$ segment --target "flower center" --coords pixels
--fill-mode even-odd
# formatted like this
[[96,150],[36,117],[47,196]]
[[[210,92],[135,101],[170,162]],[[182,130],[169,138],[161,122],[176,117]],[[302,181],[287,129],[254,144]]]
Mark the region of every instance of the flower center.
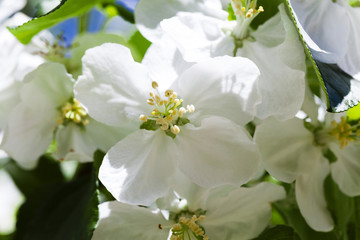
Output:
[[61,116],[58,117],[57,122],[60,125],[66,125],[71,122],[73,122],[83,127],[89,123],[89,118],[87,113],[78,100],[74,98],[72,98],[61,107],[59,109]]
[[195,111],[194,105],[187,105],[186,109],[182,105],[183,100],[178,98],[177,93],[170,89],[165,91],[165,99],[162,98],[160,93],[158,89],[158,85],[156,81],[152,82],[152,88],[155,90],[150,92],[150,97],[147,101],[148,104],[154,107],[154,108],[150,115],[140,115],[140,119],[143,123],[140,127],[140,129],[152,130],[156,130],[159,128],[164,131],[168,135],[174,139],[180,131],[179,125],[180,126],[184,125],[190,122],[185,116],[186,113],[191,113]]
[[[208,236],[205,233],[203,227],[198,223],[205,219],[205,215],[201,215],[198,217],[194,214],[191,218],[181,217],[180,216],[179,222],[173,225],[171,230],[172,234],[171,235],[170,240],[183,240],[187,238],[188,240],[195,239],[208,240]],[[191,237],[193,236],[194,238]]]
[[236,55],[236,53],[237,49],[242,47],[243,43],[243,40],[249,37],[249,33],[250,25],[254,18],[260,13],[264,11],[263,7],[259,6],[256,10],[257,0],[231,0],[231,5],[236,18],[237,23],[232,33],[234,40],[235,46],[234,55]]
[[330,133],[333,136],[339,141],[340,147],[342,149],[347,146],[349,142],[353,142],[358,141],[360,140],[360,123],[357,123],[352,125],[349,123],[347,118],[343,117],[342,117],[340,122],[338,124],[334,119],[331,123],[333,128],[332,129]]

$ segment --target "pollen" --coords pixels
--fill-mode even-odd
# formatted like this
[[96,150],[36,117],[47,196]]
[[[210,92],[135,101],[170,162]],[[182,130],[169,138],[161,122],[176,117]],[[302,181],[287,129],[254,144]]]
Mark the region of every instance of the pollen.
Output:
[[191,232],[192,234],[190,235],[195,235],[197,239],[208,240],[208,236],[206,235],[204,230],[202,226],[201,228],[200,222],[204,220],[206,216],[202,215],[198,217],[194,214],[191,218],[185,217],[181,217],[179,218],[179,222],[173,225],[172,230],[172,234],[170,239],[176,240],[179,239],[185,239],[185,236],[189,236]]
[[60,115],[57,119],[58,126],[59,125],[65,125],[71,122],[78,124],[82,126],[86,126],[89,122],[88,115],[85,109],[83,108],[78,100],[74,98],[72,98],[67,102],[60,108]]
[[331,123],[332,127],[330,134],[331,135],[339,142],[339,143],[341,150],[345,147],[351,142],[359,141],[360,139],[360,125],[359,123],[352,125],[348,123],[348,119],[344,117],[343,116],[338,124],[334,119]]
[[[188,118],[184,120],[183,119],[187,113],[193,113],[195,110],[195,106],[191,104],[184,108],[182,105],[183,99],[179,98],[177,93],[171,89],[166,90],[162,95],[158,89],[158,83],[153,80],[152,85],[153,91],[150,91],[149,96],[151,97],[147,100],[147,104],[154,107],[154,108],[149,116],[142,114],[139,117],[140,120],[145,123],[150,120],[150,121],[154,121],[157,126],[156,128],[160,128],[161,130],[165,131],[168,136],[174,137],[181,132],[179,127],[189,122]],[[155,129],[147,129],[149,130],[153,130]]]

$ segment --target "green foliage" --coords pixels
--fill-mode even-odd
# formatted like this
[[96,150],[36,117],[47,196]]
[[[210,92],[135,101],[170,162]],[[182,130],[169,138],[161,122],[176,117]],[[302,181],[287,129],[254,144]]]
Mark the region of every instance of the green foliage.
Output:
[[[351,198],[342,193],[339,188],[329,175],[325,180],[324,187],[325,195],[329,211],[330,211],[334,220],[335,226],[334,231],[338,239],[356,239],[354,238],[350,238],[346,235],[348,235],[348,225],[349,225],[354,213],[354,206],[353,201],[355,200]],[[359,240],[360,236],[357,236],[358,238]]]
[[294,230],[294,229],[288,226],[283,225],[279,225],[272,228],[266,230],[258,237],[253,240],[300,240],[299,236],[298,235]]
[[32,20],[22,25],[15,28],[9,28],[10,31],[21,43],[26,44],[30,42],[33,36],[34,36],[41,31],[48,28],[69,18],[81,15],[91,9],[95,5],[101,3],[108,2],[112,2],[112,0],[62,0],[60,4],[54,9],[48,13]]
[[137,31],[130,39],[128,42],[128,45],[132,53],[134,60],[138,62],[141,62],[147,50],[150,46],[152,44],[148,40],[143,37],[139,31]]
[[98,207],[99,201],[97,187],[97,172],[104,154],[100,152],[96,152],[94,156],[95,160],[93,165],[93,163],[80,164],[75,176],[70,182],[65,180],[60,170],[59,163],[54,161],[50,157],[41,157],[38,167],[30,171],[22,170],[13,162],[6,164],[5,168],[10,174],[19,188],[26,196],[26,201],[20,208],[18,214],[17,229],[15,233],[14,239],[28,240],[69,239],[91,239],[92,233],[98,218]]
[[287,190],[288,194],[286,199],[273,203],[273,207],[282,215],[287,225],[293,228],[294,230],[302,240],[316,239],[327,240],[338,240],[334,232],[325,233],[323,232],[318,232],[310,228],[301,214],[295,199],[295,192],[294,185],[290,185]]
[[25,196],[29,196],[39,189],[58,184],[64,182],[65,179],[61,172],[60,163],[48,156],[44,155],[45,156],[40,157],[38,165],[35,169],[31,170],[25,170],[18,166],[15,161],[10,161],[4,165],[5,170],[9,173],[13,180],[16,185],[19,189]]

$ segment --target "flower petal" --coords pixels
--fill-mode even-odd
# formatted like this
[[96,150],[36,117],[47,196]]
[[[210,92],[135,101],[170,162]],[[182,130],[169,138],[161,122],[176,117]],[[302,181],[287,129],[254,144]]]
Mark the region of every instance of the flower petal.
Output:
[[260,161],[257,147],[252,141],[245,129],[225,118],[213,116],[202,120],[200,127],[195,127],[190,124],[185,125],[175,139],[179,156],[179,167],[184,174],[197,184],[203,187],[210,187],[228,183],[234,184],[238,186],[245,183],[255,175],[258,169]]
[[99,121],[109,125],[118,126],[125,125],[136,119],[142,114],[151,111],[148,107],[146,103],[148,92],[151,88],[151,82],[148,76],[147,69],[138,63],[134,62],[129,49],[119,44],[107,43],[97,47],[87,50],[83,58],[83,75],[80,76],[75,86],[75,96],[88,110],[90,116]]
[[99,221],[92,238],[94,240],[115,240],[119,239],[126,240],[142,239],[146,240],[161,239],[166,239],[169,233],[168,229],[160,229],[158,224],[167,225],[166,221],[163,217],[160,212],[153,212],[149,209],[141,207],[124,204],[120,202],[113,201],[111,202],[106,202],[99,205],[99,210],[100,214]]
[[173,160],[175,147],[172,139],[164,134],[164,132],[159,130],[155,132],[154,131],[138,130],[122,140],[109,150],[104,159],[99,172],[99,178],[101,181],[117,200],[127,203],[141,205],[150,205],[158,198],[167,194],[169,184],[168,182],[175,169]]
[[[262,101],[257,107],[257,117],[264,119],[270,116],[274,116],[280,120],[287,120],[292,118],[301,108],[305,92],[305,55],[296,30],[286,13],[283,4],[279,8],[280,13],[274,16],[272,20],[259,27],[253,34],[257,41],[244,41],[244,46],[237,51],[237,56],[241,56],[246,57],[253,61],[258,67],[261,73],[260,78],[259,85]],[[284,37],[283,42],[275,46],[269,46],[271,40],[275,45],[279,39],[273,37],[274,32],[279,35]],[[274,31],[269,36],[265,36],[264,32],[268,33],[270,28]],[[279,19],[276,25],[275,18]]]
[[66,70],[63,65],[55,63],[44,63],[35,70],[27,75],[24,81],[25,83],[21,90],[21,102],[14,108],[9,117],[8,125],[5,131],[2,143],[2,148],[24,168],[31,168],[35,167],[38,157],[45,152],[52,140],[53,132],[57,125],[58,107],[63,105],[72,96],[73,84],[73,80],[70,75],[66,73]]
[[180,74],[188,68],[194,64],[183,60],[183,57],[172,40],[168,37],[164,36],[160,41],[152,44],[148,49],[142,61],[142,65],[146,66],[149,70],[149,74],[151,78],[159,84],[159,90],[165,90],[169,89],[173,82],[177,79]]
[[222,116],[240,124],[244,124],[252,120],[255,113],[255,106],[260,100],[257,85],[259,75],[259,71],[255,64],[246,58],[224,56],[206,60],[196,64],[184,72],[174,84],[173,88],[184,100],[184,104],[193,104],[196,109],[195,113],[189,115],[190,119],[198,122],[203,118],[211,115]]
[[360,148],[359,144],[355,143],[351,143],[347,146],[341,150],[339,145],[334,143],[330,143],[330,148],[334,153],[337,157],[337,161],[331,164],[331,173],[334,180],[339,186],[341,190],[346,194],[353,197],[354,196],[360,195],[360,189],[359,185],[360,181],[360,163],[359,159],[360,153]]
[[269,183],[262,183],[254,187],[248,188],[240,188],[234,189],[226,195],[215,195],[210,193],[206,205],[206,219],[201,223],[210,239],[224,239],[224,235],[229,240],[233,240],[252,239],[261,233],[269,223],[271,216],[271,202],[279,200],[285,197],[285,192],[283,188]]
[[[309,1],[295,0],[290,1],[294,14],[297,18],[300,29],[303,29],[302,35],[309,36],[309,40],[306,42],[312,50],[312,53],[316,59],[326,63],[335,63],[342,58],[350,45],[348,41],[348,37],[350,32],[350,26],[345,9],[338,3],[331,1],[325,1],[311,0]],[[339,36],[343,36],[340,39]],[[319,24],[312,24],[317,23]]]
[[[163,20],[160,24],[162,28],[176,43],[183,55],[185,60],[190,61],[197,61],[214,56],[211,51],[217,40],[225,37],[222,28],[224,21],[210,16],[205,16],[201,13],[179,12],[176,16],[169,19]],[[233,40],[231,43],[233,49]],[[226,55],[226,53],[222,53],[221,55]],[[231,51],[228,53],[232,53],[232,49]]]
[[146,0],[141,0],[137,5],[135,11],[135,19],[136,25],[139,30],[146,38],[152,42],[155,42],[161,39],[162,33],[159,23],[164,19],[169,18],[175,16],[177,12],[183,11],[200,12],[205,12],[209,15],[223,19],[227,19],[226,18],[228,14],[224,11],[221,10],[221,2],[218,0],[177,0],[165,3],[161,0],[154,0],[150,1]]
[[327,208],[327,205],[325,200],[323,183],[326,177],[330,171],[329,164],[325,158],[323,157],[321,152],[318,152],[316,156],[314,156],[313,161],[312,168],[309,168],[307,172],[300,175],[296,180],[296,199],[301,213],[310,227],[311,227],[317,231],[322,231],[327,232],[333,230],[334,224],[331,215]]
[[292,182],[301,173],[311,169],[314,158],[321,149],[313,145],[313,136],[303,125],[303,121],[295,118],[294,119],[283,122],[278,121],[273,118],[269,118],[256,128],[256,131],[254,137],[255,141],[258,145],[262,156],[265,169],[276,178],[285,182]]

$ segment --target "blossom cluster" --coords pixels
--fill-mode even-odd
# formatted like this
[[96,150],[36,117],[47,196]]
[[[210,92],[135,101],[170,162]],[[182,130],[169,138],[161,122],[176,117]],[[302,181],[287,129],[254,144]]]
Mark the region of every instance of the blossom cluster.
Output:
[[[2,0],[0,15],[0,68],[0,130],[2,134],[0,149],[22,169],[31,171],[39,166],[39,159],[46,155],[64,164],[72,161],[78,168],[94,161],[94,151],[104,152],[98,172],[99,214],[92,239],[115,239],[226,240],[253,239],[274,226],[274,213],[281,213],[281,203],[293,202],[311,231],[330,232],[339,229],[326,194],[325,183],[329,175],[345,197],[356,199],[360,194],[360,117],[355,117],[345,110],[344,102],[356,112],[356,99],[360,99],[360,50],[359,46],[360,28],[356,25],[360,17],[360,8],[345,1],[289,0],[279,4],[253,0],[138,0],[134,13],[135,24],[110,18],[99,34],[82,32],[76,41],[68,43],[63,35],[55,35],[48,28],[34,36],[28,45],[23,44],[5,27],[24,24],[30,18],[19,11],[25,5],[3,8],[8,0]],[[135,54],[130,37],[140,33],[151,44],[140,58]],[[305,239],[301,231],[292,226],[301,237]],[[284,224],[290,225],[283,213]],[[114,36],[121,36],[121,41],[115,40]],[[327,112],[335,109],[338,113]]]

